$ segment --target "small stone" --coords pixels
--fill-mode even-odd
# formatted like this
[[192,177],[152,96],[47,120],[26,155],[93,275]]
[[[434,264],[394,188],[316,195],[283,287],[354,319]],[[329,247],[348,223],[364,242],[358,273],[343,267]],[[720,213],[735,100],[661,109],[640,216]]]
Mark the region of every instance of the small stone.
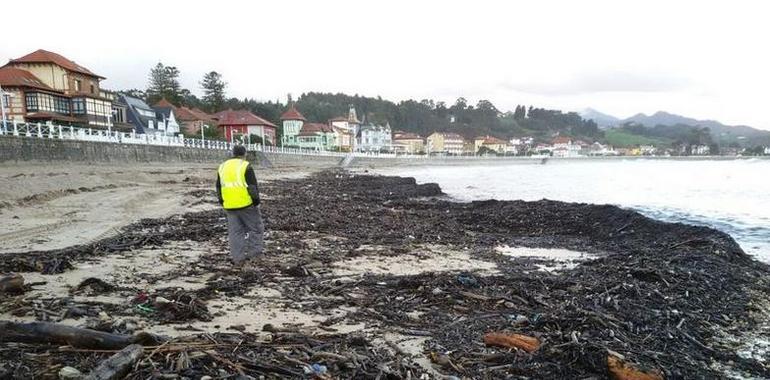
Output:
[[159,296],[155,298],[155,304],[157,305],[161,305],[171,303],[172,301],[161,296]]
[[443,293],[443,290],[441,288],[437,287],[436,288],[432,290],[432,294],[435,295],[439,295]]
[[210,376],[206,375],[204,376],[203,376],[199,379],[202,380],[210,380],[214,379]]
[[66,367],[61,368],[58,374],[60,380],[71,380],[80,379],[82,376],[81,372],[77,369],[73,367],[66,366]]
[[523,315],[516,315],[511,317],[511,324],[515,326],[525,324],[529,322],[529,318]]

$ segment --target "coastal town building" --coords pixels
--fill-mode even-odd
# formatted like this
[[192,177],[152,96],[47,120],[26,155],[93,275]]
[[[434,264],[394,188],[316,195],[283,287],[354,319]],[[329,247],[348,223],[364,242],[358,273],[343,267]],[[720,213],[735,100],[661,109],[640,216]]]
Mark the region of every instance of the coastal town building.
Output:
[[506,155],[525,155],[532,151],[532,147],[534,143],[534,138],[530,137],[518,137],[516,138],[511,138],[508,142],[508,146],[506,149]]
[[283,146],[300,146],[298,138],[304,124],[307,120],[296,108],[292,102],[287,110],[287,111],[282,114],[280,118],[282,125],[282,140],[281,142]]
[[690,154],[693,155],[709,155],[710,153],[710,147],[707,145],[702,144],[700,145],[692,145],[690,148]]
[[[44,116],[38,114],[39,110],[49,113],[53,116],[55,121],[62,122],[75,122],[79,120],[71,116],[70,107],[70,99],[64,95],[62,91],[58,91],[44,83],[28,71],[12,67],[5,66],[0,69],[0,86],[3,90],[3,101],[6,120],[19,122],[45,120]],[[34,102],[27,107],[25,93],[35,97]],[[37,97],[44,97],[48,100],[38,107]]]
[[494,137],[487,137],[483,142],[481,146],[486,148],[491,151],[493,151],[499,154],[504,154],[508,148],[508,143],[501,139]]
[[299,133],[295,136],[296,146],[305,149],[322,150],[329,151],[337,149],[337,134],[331,125],[320,123],[304,123]]
[[180,125],[177,120],[173,109],[169,107],[153,107],[156,113],[156,117],[158,124],[158,129],[165,131],[165,135],[170,136],[174,136],[180,133]]
[[656,155],[657,151],[657,147],[650,145],[640,145],[639,147],[640,153],[641,155],[646,156],[652,156]]
[[[268,145],[275,145],[275,141],[277,126],[270,122],[246,110],[231,110],[222,111],[214,115],[218,122],[218,128],[221,128],[224,136],[227,141],[240,141],[244,143],[262,143]],[[256,141],[252,140],[255,136],[259,139]]]
[[189,135],[196,135],[200,133],[202,127],[209,128],[214,128],[217,124],[215,117],[197,108],[190,108],[182,106],[176,106],[164,98],[163,98],[152,107],[157,110],[159,109],[164,110],[168,109],[173,112],[175,121],[179,124],[179,131],[183,131]]
[[532,137],[518,137],[516,138],[512,138],[509,140],[509,144],[519,146],[530,146],[534,144],[534,138]]
[[353,105],[350,105],[349,111],[347,117],[342,116],[333,118],[328,123],[333,127],[338,137],[338,146],[340,150],[349,152],[355,150],[356,138],[361,121],[357,117],[356,111]]
[[92,72],[86,68],[59,54],[40,49],[24,56],[11,60],[0,69],[0,85],[8,94],[7,99],[9,103],[7,118],[21,122],[55,122],[60,124],[79,125],[100,128],[111,128],[112,106],[112,98],[100,88],[100,81],[106,78]]
[[456,133],[435,132],[426,138],[426,152],[430,154],[439,154],[462,155],[464,150],[465,139],[460,135]]
[[619,154],[613,147],[608,145],[604,145],[598,142],[595,142],[583,151],[581,149],[581,155],[592,156],[614,156]]
[[420,154],[425,152],[424,139],[417,134],[400,131],[396,131],[393,135],[393,150],[395,153],[414,154]]
[[462,154],[471,156],[475,155],[476,152],[475,147],[475,142],[472,140],[466,140],[464,144],[463,145],[463,149]]
[[392,132],[389,122],[384,125],[379,125],[369,122],[360,126],[358,133],[356,144],[356,150],[362,152],[386,152],[392,150]]
[[133,126],[127,122],[127,112],[128,114],[127,104],[120,102],[118,93],[106,92],[111,100],[111,109],[112,107],[111,116],[111,122],[113,126],[116,130],[123,131],[133,131]]
[[[116,107],[125,108],[125,117],[124,121],[132,127],[132,131],[138,134],[146,134],[159,135],[164,133],[158,128],[156,114],[155,110],[140,99],[123,94],[118,94],[115,100]],[[116,119],[122,119],[124,115],[118,115]]]
[[498,138],[491,136],[488,135],[484,136],[479,136],[474,139],[474,143],[475,153],[479,153],[483,146],[486,150],[495,152],[500,154],[504,154],[507,148],[508,142]]
[[558,136],[552,140],[552,145],[551,152],[552,156],[557,157],[576,157],[580,156],[581,147],[578,143],[573,143],[572,139],[564,136]]

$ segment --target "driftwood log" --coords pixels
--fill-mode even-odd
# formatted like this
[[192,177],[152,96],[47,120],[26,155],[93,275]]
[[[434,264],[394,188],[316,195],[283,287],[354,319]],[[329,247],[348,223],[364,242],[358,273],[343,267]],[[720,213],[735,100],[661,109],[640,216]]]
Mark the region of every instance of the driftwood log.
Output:
[[623,359],[609,354],[608,359],[608,370],[610,375],[613,380],[663,380],[664,378],[662,373],[658,369],[647,370],[643,370],[632,364],[624,362]]
[[518,348],[530,353],[535,351],[540,347],[540,343],[537,338],[519,334],[497,333],[487,333],[484,337],[484,343],[489,346],[493,346],[509,348]]
[[0,292],[22,292],[24,284],[24,279],[21,275],[14,273],[9,274],[0,274]]
[[159,343],[160,338],[149,333],[140,333],[136,335],[114,334],[93,330],[52,323],[42,322],[20,323],[8,321],[0,321],[0,342],[45,343],[66,344],[74,347],[94,349],[105,349],[110,350],[121,349],[132,344],[154,345]]
[[103,361],[83,379],[86,380],[115,380],[124,378],[131,370],[138,360],[142,357],[143,351],[143,346],[136,344],[131,344],[109,358]]

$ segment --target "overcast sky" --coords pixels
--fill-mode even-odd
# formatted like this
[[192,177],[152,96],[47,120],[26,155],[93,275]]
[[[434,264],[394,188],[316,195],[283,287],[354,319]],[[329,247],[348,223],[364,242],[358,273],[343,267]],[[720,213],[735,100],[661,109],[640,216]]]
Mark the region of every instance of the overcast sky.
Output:
[[635,1],[392,1],[183,1],[115,1],[35,0],[5,2],[2,7],[0,63],[41,48],[55,51],[106,77],[105,89],[145,88],[150,67],[159,61],[180,68],[182,85],[199,94],[198,83],[204,72],[215,70],[224,75],[230,96],[275,99],[310,91],[355,93],[394,100],[431,98],[452,104],[461,95],[472,103],[487,98],[504,111],[522,104],[577,111],[589,107],[621,117],[664,110],[693,117],[770,129],[770,27],[768,7],[761,1]]

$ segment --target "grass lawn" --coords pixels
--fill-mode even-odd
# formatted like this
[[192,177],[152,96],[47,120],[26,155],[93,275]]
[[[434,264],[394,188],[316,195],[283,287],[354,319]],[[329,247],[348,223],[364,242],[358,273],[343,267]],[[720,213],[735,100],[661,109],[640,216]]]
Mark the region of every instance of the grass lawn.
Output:
[[605,137],[610,145],[618,147],[626,147],[642,145],[656,145],[654,146],[666,145],[670,143],[670,141],[663,139],[652,138],[640,135],[638,135],[615,129],[611,129],[606,131],[605,132]]

